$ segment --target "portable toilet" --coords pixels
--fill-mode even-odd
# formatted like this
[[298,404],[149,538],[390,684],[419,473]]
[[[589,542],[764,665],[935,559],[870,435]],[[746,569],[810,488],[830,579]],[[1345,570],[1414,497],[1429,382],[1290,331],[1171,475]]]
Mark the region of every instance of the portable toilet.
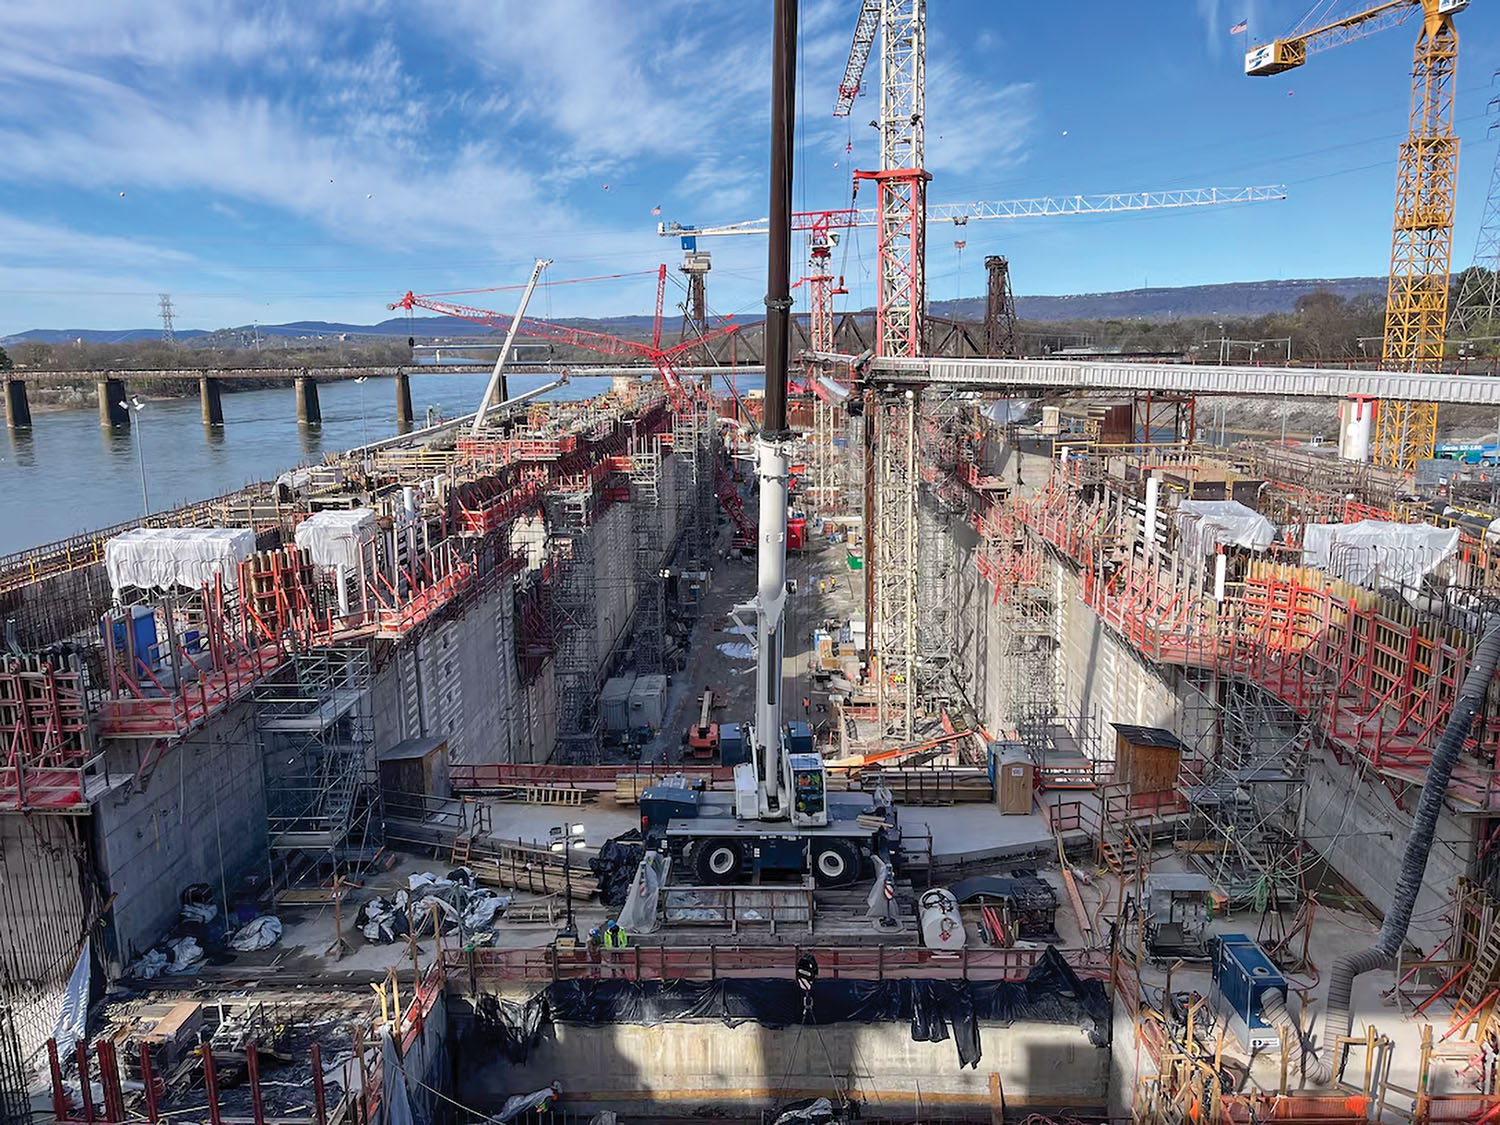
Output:
[[989,769],[996,807],[1004,815],[1026,815],[1032,811],[1035,782],[1035,766],[1025,745],[1013,742],[991,742],[988,749]]

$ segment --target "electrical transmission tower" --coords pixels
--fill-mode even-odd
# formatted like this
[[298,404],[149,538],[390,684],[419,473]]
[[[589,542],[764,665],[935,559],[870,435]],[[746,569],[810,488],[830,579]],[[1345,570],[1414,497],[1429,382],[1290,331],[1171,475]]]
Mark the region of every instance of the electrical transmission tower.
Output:
[[162,324],[162,339],[169,348],[175,346],[175,338],[173,320],[173,307],[170,294],[162,292],[159,296],[159,313]]
[[992,255],[985,258],[988,280],[985,318],[986,354],[991,358],[1020,358],[1020,353],[1017,332],[1015,299],[1012,291],[1007,258],[997,255]]
[[[1468,336],[1478,326],[1500,321],[1500,149],[1498,147],[1471,268],[1465,273],[1450,323],[1449,337]],[[1489,107],[1493,120],[1489,131],[1492,136],[1500,125],[1500,96],[1490,100]],[[1500,71],[1496,71],[1495,78],[1500,80]]]

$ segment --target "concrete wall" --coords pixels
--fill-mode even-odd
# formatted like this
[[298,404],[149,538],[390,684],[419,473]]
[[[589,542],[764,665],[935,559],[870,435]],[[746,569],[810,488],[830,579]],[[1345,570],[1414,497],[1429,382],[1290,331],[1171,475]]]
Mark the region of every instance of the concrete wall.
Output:
[[521,689],[517,696],[519,705],[511,717],[511,733],[514,761],[528,763],[542,763],[549,760],[556,746],[558,731],[558,697],[553,663],[549,660],[542,669],[534,683]]
[[[1062,644],[1053,659],[1057,669],[1057,706],[1060,719],[1078,734],[1080,725],[1093,726],[1103,749],[1113,746],[1113,735],[1106,724],[1118,721],[1178,730],[1183,720],[1175,672],[1153,669],[1105,627],[1083,600],[1081,582],[1068,566],[1049,559],[1055,634]],[[980,577],[974,564],[978,535],[967,526],[953,525],[956,576],[955,657],[959,677],[987,728],[994,732],[1011,725],[1012,687],[1046,671],[1047,662],[1038,660],[1033,668],[1010,669],[1006,662],[1015,658],[1001,608],[995,604],[995,589]]]
[[914,1043],[907,1023],[841,1024],[812,1028],[772,1029],[749,1023],[731,1027],[711,1021],[684,1021],[653,1027],[555,1025],[523,1065],[486,1059],[458,1059],[458,1100],[481,1111],[498,1109],[505,1097],[560,1081],[565,1108],[581,1112],[607,1108],[631,1115],[658,1113],[675,1118],[755,1109],[783,1101],[847,1091],[866,1100],[866,1114],[913,1120],[913,1115],[991,1119],[991,1074],[998,1075],[1007,1108],[1104,1107],[1109,1083],[1110,1050],[1093,1047],[1079,1028],[1030,1023],[980,1027],[982,1056],[976,1069],[960,1069],[953,1042]]
[[[1393,886],[1412,821],[1411,813],[1420,791],[1409,792],[1405,810],[1398,808],[1392,794],[1369,772],[1354,764],[1341,764],[1326,752],[1313,755],[1308,764],[1303,835],[1328,862],[1382,912],[1389,908]],[[1444,810],[1439,819],[1434,844],[1429,853],[1426,874],[1415,907],[1408,940],[1427,952],[1447,938],[1451,928],[1444,917],[1451,890],[1475,853],[1472,822]]]
[[116,896],[111,914],[119,959],[129,961],[155,944],[178,915],[181,890],[192,883],[209,883],[217,893],[222,882],[232,890],[238,876],[249,868],[264,868],[267,854],[267,831],[261,755],[254,738],[252,709],[248,701],[228,710],[200,731],[164,752],[143,792],[126,782],[96,803],[93,822],[104,890]]
[[1004,628],[994,607],[994,588],[980,577],[974,562],[979,540],[974,528],[956,521],[950,524],[954,546],[955,586],[956,594],[954,618],[955,646],[955,678],[963,687],[987,730],[997,732],[1009,726],[1012,702],[1003,664],[1005,645]]
[[634,533],[633,514],[628,504],[615,503],[597,519],[590,532],[595,575],[596,653],[597,665],[602,666],[621,641],[634,611],[637,599],[634,569]]
[[376,746],[387,747],[409,737],[440,737],[448,740],[449,760],[460,765],[544,761],[550,754],[556,738],[556,698],[550,663],[528,689],[521,684],[515,652],[516,611],[512,584],[508,581],[475,600],[461,616],[440,622],[398,646],[376,676],[373,701]]
[[[1059,664],[1061,671],[1061,709],[1064,715],[1094,717],[1101,723],[1122,722],[1175,729],[1178,715],[1176,694],[1164,674],[1152,668],[1107,629],[1082,599],[1082,585],[1078,577],[1060,563],[1052,563],[1056,574],[1054,601],[1061,615]],[[1112,732],[1105,739],[1112,745]]]

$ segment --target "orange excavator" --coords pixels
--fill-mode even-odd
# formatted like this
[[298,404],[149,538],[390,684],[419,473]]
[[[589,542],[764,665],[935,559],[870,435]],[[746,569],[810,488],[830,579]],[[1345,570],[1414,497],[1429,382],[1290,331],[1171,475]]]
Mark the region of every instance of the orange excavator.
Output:
[[718,723],[710,720],[714,702],[714,690],[709,688],[704,691],[701,701],[699,721],[687,730],[687,756],[698,759],[716,759],[720,752],[720,731]]

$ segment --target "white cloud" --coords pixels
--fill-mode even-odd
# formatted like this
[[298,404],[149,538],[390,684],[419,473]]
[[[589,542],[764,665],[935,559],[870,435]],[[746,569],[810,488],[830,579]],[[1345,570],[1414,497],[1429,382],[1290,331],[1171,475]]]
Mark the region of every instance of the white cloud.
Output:
[[16,267],[44,263],[50,265],[84,265],[101,261],[140,267],[179,266],[196,261],[193,255],[180,250],[131,239],[90,234],[66,225],[35,222],[0,212],[0,244],[6,247],[7,266],[6,277],[13,281]]
[[[109,238],[142,230],[147,212],[180,207],[224,226],[182,235],[182,245],[231,262],[282,224],[302,223],[361,256],[430,253],[432,262],[495,262],[480,283],[538,253],[557,258],[562,275],[636,268],[676,251],[654,235],[648,209],[659,202],[668,217],[717,222],[764,213],[769,104],[769,5],[721,5],[708,16],[698,0],[659,0],[643,7],[610,0],[552,0],[548,2],[324,0],[312,5],[272,0],[9,0],[0,6],[0,38],[19,45],[0,72],[0,180],[38,207],[49,193],[94,201],[67,227],[104,267],[87,273],[78,253],[80,290],[117,288],[116,271],[170,266],[183,272],[180,288],[213,297],[217,282],[244,286],[247,303],[266,287],[289,288],[271,264],[256,272],[163,248],[172,238]],[[1015,161],[1033,111],[1029,87],[995,85],[950,63],[929,69],[929,166],[950,173]],[[873,162],[873,133],[851,158],[843,152],[847,125],[828,114],[855,20],[847,0],[806,0],[802,16],[801,124],[809,206],[836,206],[850,167]],[[759,257],[739,245],[721,247],[726,265]],[[45,254],[31,261],[34,268],[61,269],[65,259]],[[642,301],[624,294],[620,311],[634,311]],[[359,289],[379,289],[382,276],[361,279]]]

